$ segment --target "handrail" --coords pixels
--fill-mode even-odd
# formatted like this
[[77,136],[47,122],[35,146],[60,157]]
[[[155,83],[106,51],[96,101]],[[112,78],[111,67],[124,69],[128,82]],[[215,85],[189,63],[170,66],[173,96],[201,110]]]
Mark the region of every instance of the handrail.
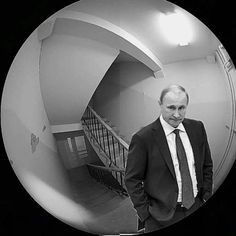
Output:
[[100,122],[104,125],[106,129],[110,131],[112,134],[120,143],[127,151],[129,147],[129,146],[126,142],[117,135],[110,126],[106,124],[106,123],[91,107],[91,106],[88,105],[89,108],[99,121]]
[[108,167],[95,165],[91,164],[86,164],[89,166],[94,167],[98,169],[105,170],[112,172],[113,171],[123,173],[126,171],[123,169],[121,169],[113,167]]
[[[102,166],[90,164],[87,164],[94,178],[106,185],[110,185],[111,188],[119,189],[126,194],[126,188],[124,180],[125,178],[125,171],[127,160],[128,149],[129,145],[116,134],[114,130],[89,106],[88,106],[82,118],[84,131],[88,138],[92,146],[95,148],[95,146],[99,149],[99,153],[95,150],[98,155],[100,155],[101,160],[103,160],[104,156],[108,159],[103,163],[107,166]],[[112,181],[107,179],[107,174],[110,174],[116,179]],[[109,166],[106,165],[110,162]]]
[[118,170],[113,168],[108,168],[91,164],[86,164],[88,168],[88,170],[91,176],[92,177],[97,181],[108,187],[108,188],[122,196],[128,196],[126,189],[126,188],[124,185],[122,175],[123,177],[123,173],[120,172],[122,171],[119,171],[120,179],[116,178],[113,178],[113,176],[111,172],[115,170],[116,171]]

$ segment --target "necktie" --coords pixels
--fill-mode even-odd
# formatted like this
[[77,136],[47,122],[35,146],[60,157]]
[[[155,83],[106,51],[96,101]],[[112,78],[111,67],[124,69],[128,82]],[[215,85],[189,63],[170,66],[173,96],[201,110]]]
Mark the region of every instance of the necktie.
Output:
[[185,208],[189,209],[194,203],[195,201],[194,197],[193,190],[192,182],[189,170],[187,159],[184,147],[180,138],[179,133],[179,129],[175,129],[173,132],[175,133],[176,139],[176,150],[179,163],[180,170],[182,182],[182,204]]

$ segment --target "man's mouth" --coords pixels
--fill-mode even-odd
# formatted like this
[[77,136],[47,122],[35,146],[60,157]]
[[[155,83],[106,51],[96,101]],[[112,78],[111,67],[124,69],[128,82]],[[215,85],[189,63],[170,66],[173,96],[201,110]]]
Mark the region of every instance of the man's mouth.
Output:
[[181,119],[170,119],[175,122],[179,122],[183,120]]

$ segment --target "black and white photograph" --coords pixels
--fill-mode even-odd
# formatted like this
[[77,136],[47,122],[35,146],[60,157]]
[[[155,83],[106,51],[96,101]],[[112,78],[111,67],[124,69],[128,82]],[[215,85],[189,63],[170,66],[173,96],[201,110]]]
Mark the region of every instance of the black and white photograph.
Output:
[[236,192],[235,188],[236,128],[236,24],[231,0],[219,3],[215,0],[184,1],[146,0],[112,0],[42,1],[7,3],[3,7],[6,12],[2,18],[2,36],[0,40],[2,54],[1,131],[2,144],[1,173],[2,182],[0,235],[22,234],[27,235],[152,235],[235,235]]

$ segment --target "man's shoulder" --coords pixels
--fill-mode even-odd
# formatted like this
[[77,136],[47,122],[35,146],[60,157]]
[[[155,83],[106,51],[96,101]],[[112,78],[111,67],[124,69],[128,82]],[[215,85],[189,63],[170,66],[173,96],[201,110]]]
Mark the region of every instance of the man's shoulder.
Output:
[[149,135],[152,131],[154,127],[155,127],[157,122],[159,121],[157,120],[156,120],[151,123],[147,125],[142,127],[135,133],[133,134],[135,135],[139,135],[137,136],[143,137]]
[[199,120],[187,118],[185,118],[183,122],[184,125],[196,126],[200,127],[198,126],[202,126],[203,122]]

